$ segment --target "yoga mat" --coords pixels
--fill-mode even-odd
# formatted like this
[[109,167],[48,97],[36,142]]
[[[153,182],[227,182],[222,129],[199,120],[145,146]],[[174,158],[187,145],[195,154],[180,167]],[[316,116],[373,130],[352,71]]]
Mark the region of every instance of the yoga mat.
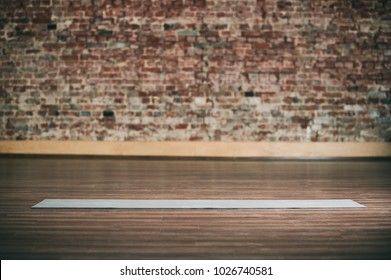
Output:
[[94,209],[292,209],[327,208],[364,208],[365,206],[349,199],[319,200],[137,200],[115,199],[45,199],[31,208],[51,208]]

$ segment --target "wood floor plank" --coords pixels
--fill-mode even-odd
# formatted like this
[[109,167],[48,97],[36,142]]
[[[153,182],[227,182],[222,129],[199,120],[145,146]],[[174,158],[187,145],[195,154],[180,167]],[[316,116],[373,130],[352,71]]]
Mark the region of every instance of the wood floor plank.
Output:
[[[391,259],[391,165],[389,161],[269,161],[190,161],[45,158],[0,158],[0,258],[5,259]],[[31,206],[46,198],[125,199],[352,199],[368,207],[360,209],[313,209],[309,210],[285,209],[238,209],[209,210],[193,209],[179,210],[77,209],[31,209]]]

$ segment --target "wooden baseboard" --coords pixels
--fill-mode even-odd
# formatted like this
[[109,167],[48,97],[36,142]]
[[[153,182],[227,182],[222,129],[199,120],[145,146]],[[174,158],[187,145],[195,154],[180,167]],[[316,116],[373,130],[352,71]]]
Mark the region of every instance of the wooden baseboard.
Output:
[[0,154],[20,154],[43,155],[78,155],[101,156],[131,156],[162,157],[234,157],[255,158],[268,157],[303,158],[326,157],[391,157],[391,143],[377,142],[268,142],[157,142],[112,142],[108,141],[104,142],[96,141],[0,141]]

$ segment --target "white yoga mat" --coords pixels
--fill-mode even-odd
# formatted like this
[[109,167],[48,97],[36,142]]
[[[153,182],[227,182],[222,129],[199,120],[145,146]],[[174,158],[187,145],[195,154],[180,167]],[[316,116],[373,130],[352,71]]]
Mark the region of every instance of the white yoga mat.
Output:
[[366,207],[350,199],[320,200],[136,200],[114,199],[45,199],[31,208],[57,208],[108,209],[292,209],[325,208],[362,208]]

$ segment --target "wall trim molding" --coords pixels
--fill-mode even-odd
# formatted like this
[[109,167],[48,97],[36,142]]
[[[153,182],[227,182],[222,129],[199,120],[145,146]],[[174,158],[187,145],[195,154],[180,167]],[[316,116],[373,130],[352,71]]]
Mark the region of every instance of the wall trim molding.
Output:
[[0,154],[54,155],[73,155],[106,156],[165,157],[229,157],[260,158],[264,157],[273,158],[300,158],[355,157],[391,157],[391,143],[383,142],[220,142],[184,141],[139,142],[96,141],[0,141]]

